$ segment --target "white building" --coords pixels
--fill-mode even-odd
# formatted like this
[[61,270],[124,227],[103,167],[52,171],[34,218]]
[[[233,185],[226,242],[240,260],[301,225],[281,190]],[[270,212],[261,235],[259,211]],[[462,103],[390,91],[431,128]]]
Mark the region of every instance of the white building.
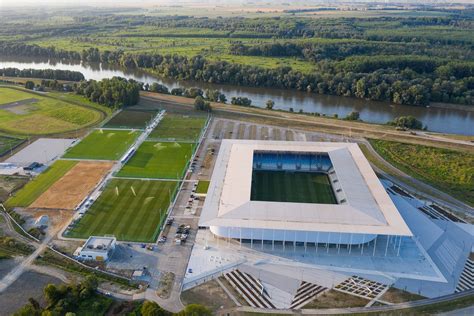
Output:
[[[281,141],[238,140],[223,140],[219,153],[199,223],[200,227],[208,227],[216,237],[237,239],[241,242],[292,243],[346,245],[363,244],[376,241],[377,236],[384,236],[383,240],[400,248],[403,239],[413,235],[356,143],[291,142]],[[326,174],[334,196],[334,203],[308,203],[253,199],[252,178],[255,170],[302,172]]]
[[112,255],[116,245],[116,237],[104,237],[90,236],[87,240],[83,246],[78,248],[74,253],[74,256],[81,260],[107,261]]

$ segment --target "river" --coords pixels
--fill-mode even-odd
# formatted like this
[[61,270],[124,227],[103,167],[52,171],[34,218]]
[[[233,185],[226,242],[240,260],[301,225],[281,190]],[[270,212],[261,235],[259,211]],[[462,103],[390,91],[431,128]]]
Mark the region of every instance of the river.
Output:
[[233,96],[241,96],[250,98],[255,106],[264,107],[267,100],[272,99],[275,103],[275,109],[288,110],[292,107],[296,113],[301,109],[306,112],[316,112],[330,116],[337,115],[342,118],[352,111],[360,111],[360,118],[364,121],[374,123],[384,123],[398,116],[412,115],[427,125],[430,131],[468,135],[474,135],[474,112],[465,110],[430,107],[426,108],[402,105],[394,105],[387,103],[345,97],[321,95],[292,90],[244,87],[229,85],[208,84],[200,82],[180,81],[157,78],[139,70],[133,69],[124,69],[107,65],[98,64],[72,63],[68,62],[29,58],[5,57],[0,57],[0,69],[10,67],[21,69],[29,68],[40,69],[50,68],[83,72],[86,79],[92,79],[99,80],[115,76],[119,76],[147,83],[158,82],[164,84],[170,88],[181,87],[198,87],[203,89],[210,88],[219,90],[226,95],[228,100]]

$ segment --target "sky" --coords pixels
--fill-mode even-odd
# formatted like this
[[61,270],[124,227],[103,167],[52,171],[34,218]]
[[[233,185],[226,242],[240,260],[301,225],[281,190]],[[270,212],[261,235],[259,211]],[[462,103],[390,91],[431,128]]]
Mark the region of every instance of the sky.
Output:
[[[286,0],[139,0],[141,1],[133,0],[0,0],[0,7],[21,6],[32,5],[36,6],[40,5],[69,6],[79,6],[83,5],[92,6],[124,6],[143,7],[162,4],[171,5],[191,3],[200,4],[222,5],[229,4],[234,5],[244,3],[258,3],[267,4],[272,2],[275,3],[293,3],[298,2],[307,4],[316,3],[334,4],[338,0],[308,0],[304,1]],[[392,2],[401,3],[418,3],[428,2],[447,3],[452,2],[473,3],[474,0],[457,0],[453,1],[447,0],[398,0]],[[392,1],[376,0],[352,0],[355,2],[384,2],[388,3]],[[340,0],[340,2],[348,2],[351,0]]]

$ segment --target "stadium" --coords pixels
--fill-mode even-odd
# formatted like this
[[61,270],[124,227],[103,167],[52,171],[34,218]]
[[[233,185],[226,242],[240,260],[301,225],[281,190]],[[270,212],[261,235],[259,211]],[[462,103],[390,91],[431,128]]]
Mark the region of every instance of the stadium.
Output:
[[[355,245],[366,245],[366,249],[374,252],[386,249],[384,255],[398,256],[405,242],[410,243],[412,233],[356,143],[295,142],[244,140],[223,140],[221,146],[200,220],[200,227],[209,228],[215,237],[235,240],[252,247],[256,244],[277,246],[322,246],[350,252]],[[382,243],[388,246],[382,247],[376,243]]]

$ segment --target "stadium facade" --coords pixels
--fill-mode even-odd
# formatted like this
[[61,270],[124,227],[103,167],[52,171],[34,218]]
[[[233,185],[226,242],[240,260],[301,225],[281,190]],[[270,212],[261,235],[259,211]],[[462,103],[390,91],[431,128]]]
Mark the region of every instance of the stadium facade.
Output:
[[237,240],[242,243],[260,243],[284,245],[312,245],[350,249],[355,245],[371,245],[374,250],[382,245],[376,245],[377,241],[387,243],[386,254],[390,244],[395,249],[390,254],[398,256],[404,238],[411,239],[412,233],[408,227],[356,143],[297,142],[244,140],[223,140],[219,152],[206,199],[200,219],[200,226],[208,228],[216,237]]

